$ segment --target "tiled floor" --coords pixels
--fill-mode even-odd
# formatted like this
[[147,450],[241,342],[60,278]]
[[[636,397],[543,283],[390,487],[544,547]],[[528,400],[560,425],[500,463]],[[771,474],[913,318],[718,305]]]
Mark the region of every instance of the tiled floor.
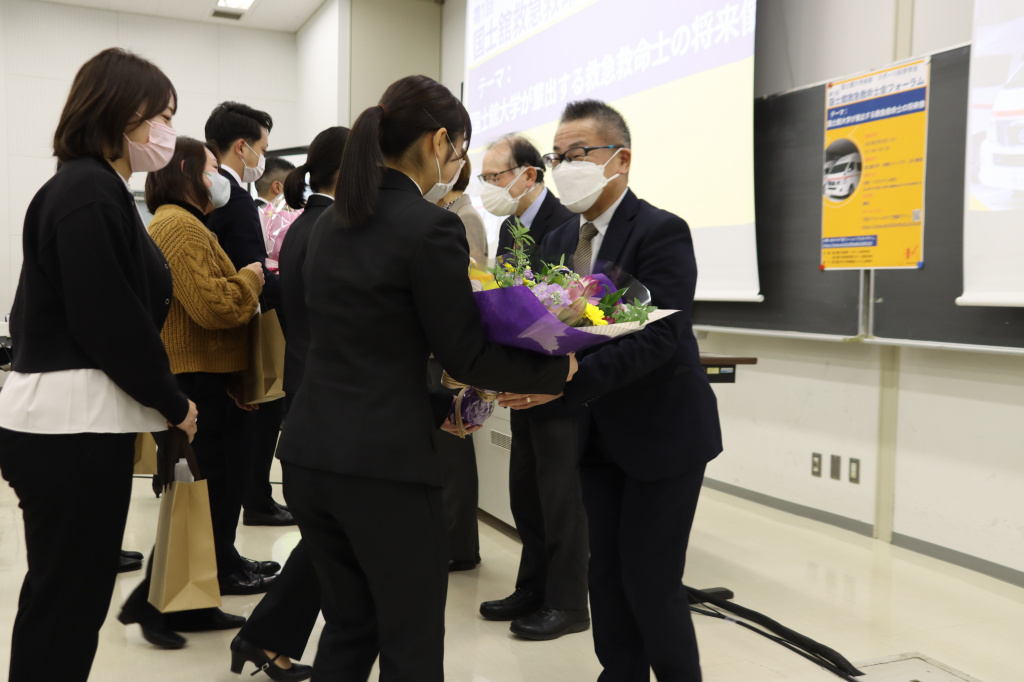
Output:
[[[1024,593],[1023,589],[834,528],[768,509],[714,491],[704,490],[691,543],[686,583],[698,587],[727,586],[735,591],[737,603],[759,611],[835,649],[855,663],[913,651],[922,653],[983,682],[1021,682],[1024,678],[1024,661],[1019,654],[1024,637]],[[448,680],[471,682],[554,682],[595,680],[599,671],[588,632],[546,643],[519,641],[507,632],[507,624],[483,621],[476,613],[480,601],[506,596],[513,587],[519,544],[496,528],[481,523],[482,565],[477,571],[452,574],[448,599],[446,669]],[[138,572],[120,576],[91,679],[105,682],[241,680],[228,671],[228,648],[233,632],[189,635],[189,646],[181,651],[157,651],[142,639],[137,626],[124,627],[115,620],[118,606],[141,577]],[[706,682],[813,682],[839,679],[781,647],[729,623],[695,615]],[[0,670],[7,670],[10,630],[25,562],[20,514],[11,488],[0,483]],[[147,551],[153,542],[158,505],[145,478],[136,482],[124,547]],[[279,529],[239,527],[239,550],[250,558],[285,560],[298,535],[293,528]],[[246,615],[257,601],[257,597],[225,597],[225,610]],[[319,627],[303,660],[311,662]]]

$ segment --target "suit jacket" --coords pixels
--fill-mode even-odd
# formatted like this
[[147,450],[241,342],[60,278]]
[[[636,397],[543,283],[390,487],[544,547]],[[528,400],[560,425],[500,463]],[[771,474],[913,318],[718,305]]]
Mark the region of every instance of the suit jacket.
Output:
[[298,390],[304,372],[309,346],[309,321],[305,298],[306,291],[302,276],[302,269],[307,257],[309,240],[317,220],[333,203],[333,199],[320,195],[311,195],[303,212],[291,225],[280,250],[279,267],[279,280],[281,292],[281,308],[285,315],[286,352],[284,382],[285,393],[293,396]]
[[[644,330],[601,345],[579,357],[580,370],[564,391],[566,405],[589,405],[590,434],[596,434],[607,453],[629,475],[642,480],[654,481],[681,475],[717,456],[723,450],[716,399],[701,365],[691,315],[697,272],[690,231],[684,220],[637,198],[629,189],[609,223],[597,259],[616,263],[650,289],[654,305],[680,312],[648,326]],[[541,249],[551,258],[574,255],[578,242],[579,218],[548,234]]]
[[[538,246],[547,234],[578,215],[571,212],[549,190],[546,195],[530,227],[530,235]],[[514,246],[510,231],[514,216],[508,216],[502,224],[499,233],[497,256],[501,256]]]
[[424,379],[431,351],[456,380],[506,391],[560,393],[568,373],[568,358],[551,358],[486,342],[467,275],[468,247],[464,228],[458,216],[424,200],[417,185],[401,172],[386,169],[373,214],[364,223],[347,228],[333,209],[323,213],[311,236],[303,274],[309,315],[310,347],[301,389],[295,397],[278,449],[281,461],[308,468],[347,475],[441,486],[441,467],[430,437],[439,422]]
[[220,244],[237,270],[255,262],[261,263],[264,269],[265,281],[261,300],[265,303],[264,309],[276,309],[280,303],[280,290],[277,274],[271,273],[266,269],[265,261],[267,256],[263,230],[258,211],[252,197],[235,179],[232,174],[221,168],[220,173],[229,180],[231,187],[230,198],[226,205],[213,211],[207,218],[207,227],[217,235]]

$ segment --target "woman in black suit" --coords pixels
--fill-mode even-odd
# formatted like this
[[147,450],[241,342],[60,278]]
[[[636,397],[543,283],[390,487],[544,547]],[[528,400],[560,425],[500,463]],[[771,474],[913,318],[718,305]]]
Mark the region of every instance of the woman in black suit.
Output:
[[431,399],[423,379],[431,351],[457,380],[494,389],[561,392],[575,369],[575,358],[548,358],[486,342],[467,277],[468,243],[459,217],[435,205],[457,178],[472,130],[467,111],[445,87],[424,76],[410,76],[390,85],[377,106],[364,110],[353,127],[344,151],[334,209],[322,216],[311,238],[304,273],[311,342],[303,384],[292,405],[278,451],[283,462],[285,493],[309,550],[329,607],[324,613],[333,629],[329,655],[318,655],[314,665],[317,678],[366,679],[379,653],[382,680],[443,681],[444,620],[448,555],[441,496],[441,466],[429,436],[444,421],[452,399]]
[[136,432],[165,430],[170,423],[194,436],[198,411],[176,383],[159,333],[171,304],[172,284],[168,264],[146,231],[126,182],[133,172],[156,171],[169,163],[176,136],[170,124],[176,109],[176,93],[169,79],[152,63],[119,49],[108,49],[89,60],[77,73],[53,139],[59,170],[34,196],[26,215],[23,234],[24,259],[12,312],[13,372],[0,395],[0,471],[17,493],[24,518],[28,569],[21,591],[12,639],[9,681],[52,680],[87,681],[114,586],[132,486],[132,465]]
[[[290,226],[280,252],[280,284],[286,346],[284,385],[286,407],[290,405],[300,387],[309,345],[309,326],[302,272],[307,255],[310,236],[319,217],[333,204],[342,156],[349,129],[344,127],[333,127],[320,132],[310,144],[305,163],[291,171],[285,179],[284,194],[288,206],[304,211]],[[273,680],[306,680],[313,674],[310,666],[293,664],[291,660],[301,658],[321,609],[321,592],[307,547],[301,540],[292,552],[277,579],[231,644],[233,672],[240,673],[247,659],[262,668]],[[312,194],[305,197],[307,173]]]

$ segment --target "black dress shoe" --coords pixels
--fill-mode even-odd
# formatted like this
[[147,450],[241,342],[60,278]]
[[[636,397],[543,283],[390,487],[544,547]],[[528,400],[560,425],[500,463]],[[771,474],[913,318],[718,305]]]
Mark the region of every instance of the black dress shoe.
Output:
[[221,595],[248,595],[264,593],[278,576],[266,576],[252,573],[247,570],[230,574],[220,581]]
[[275,503],[274,508],[268,511],[243,510],[243,525],[250,526],[282,526],[295,525],[295,521],[290,511]]
[[248,571],[254,575],[273,576],[281,570],[281,565],[275,561],[258,561],[240,557],[245,564]]
[[196,632],[237,629],[243,626],[247,620],[243,617],[226,613],[218,608],[208,608],[176,612],[165,614],[165,621],[168,628],[180,632]]
[[141,561],[143,560],[144,556],[142,553],[133,551],[123,550],[123,548],[120,552],[120,556],[127,559],[131,559]]
[[[152,644],[158,647],[166,649],[180,649],[186,646],[187,640],[183,637],[164,625],[158,625],[155,623],[149,623],[145,624],[139,623],[141,628],[142,634],[145,639]],[[122,610],[118,618],[121,623],[129,625],[137,622],[134,617],[125,609]]]
[[480,607],[480,613],[486,620],[512,620],[532,614],[543,606],[543,595],[518,587],[513,594],[506,598],[482,603]]
[[276,661],[280,654],[272,659],[267,656],[263,650],[238,636],[236,636],[230,644],[231,656],[231,671],[236,674],[241,674],[246,661],[252,662],[257,668],[257,672],[261,670],[276,682],[296,682],[306,680],[312,677],[313,670],[312,666],[293,663],[289,669],[277,666]]
[[141,559],[126,558],[123,554],[119,558],[119,562],[118,573],[130,572],[141,569],[143,567],[143,563]]
[[543,641],[555,639],[563,635],[586,631],[590,626],[590,619],[587,609],[575,610],[564,610],[544,608],[529,616],[513,620],[510,627],[511,632],[526,639]]
[[479,555],[475,559],[467,560],[449,560],[448,567],[449,572],[467,571],[475,569],[481,562]]

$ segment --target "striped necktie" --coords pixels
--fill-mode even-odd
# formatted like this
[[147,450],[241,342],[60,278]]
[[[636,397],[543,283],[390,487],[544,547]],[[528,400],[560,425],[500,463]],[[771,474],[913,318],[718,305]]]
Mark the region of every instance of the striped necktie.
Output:
[[592,222],[587,222],[582,226],[578,243],[574,256],[574,271],[581,275],[584,276],[591,274],[592,264],[592,240],[598,233],[597,229]]

